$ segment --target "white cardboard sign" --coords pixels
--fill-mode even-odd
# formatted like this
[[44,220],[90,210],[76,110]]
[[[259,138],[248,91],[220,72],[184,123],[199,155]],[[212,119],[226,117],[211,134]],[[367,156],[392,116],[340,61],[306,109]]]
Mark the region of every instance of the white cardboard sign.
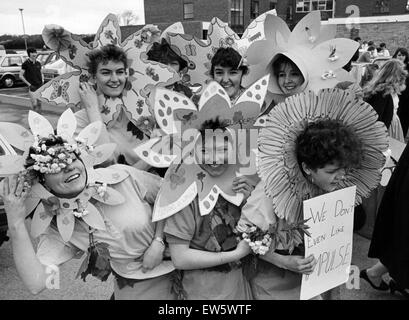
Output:
[[310,199],[303,202],[304,219],[310,219],[307,223],[310,227],[311,237],[304,235],[305,247],[305,257],[313,254],[318,261],[312,274],[308,275],[303,275],[301,289],[300,299],[305,300],[310,299],[320,294],[344,283],[348,280],[352,254],[353,230],[353,221],[356,190],[356,186],[353,186]]

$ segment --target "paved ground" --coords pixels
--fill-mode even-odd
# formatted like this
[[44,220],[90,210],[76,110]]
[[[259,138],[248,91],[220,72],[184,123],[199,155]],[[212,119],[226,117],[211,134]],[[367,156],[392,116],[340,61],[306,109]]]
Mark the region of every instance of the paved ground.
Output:
[[[17,274],[13,261],[10,240],[0,247],[0,300],[10,299],[15,300],[25,299],[30,300],[56,300],[61,299],[68,300],[77,299],[81,300],[96,299],[108,299],[113,291],[112,278],[103,283],[89,276],[86,284],[82,280],[74,279],[82,259],[69,262],[60,268],[60,289],[56,290],[47,290],[34,297],[25,289]],[[359,289],[348,290],[345,285],[341,287],[339,298],[343,300],[398,300],[403,298],[398,295],[393,296],[386,292],[380,292],[373,290],[365,281],[361,281]],[[370,240],[355,233],[353,250],[352,263],[362,269],[370,266],[377,261],[367,258],[367,254],[370,242]],[[0,103],[0,121],[10,121],[21,124],[27,127],[27,123],[26,118],[29,108]],[[47,117],[54,126],[59,116],[63,110],[57,109],[44,112],[43,115]],[[12,90],[13,95],[18,94],[24,94],[24,88],[20,88],[16,90]],[[4,93],[2,89],[0,93]]]
[[0,94],[6,94],[16,96],[29,98],[28,89],[28,87],[20,84],[15,87],[11,88],[1,88],[0,90]]

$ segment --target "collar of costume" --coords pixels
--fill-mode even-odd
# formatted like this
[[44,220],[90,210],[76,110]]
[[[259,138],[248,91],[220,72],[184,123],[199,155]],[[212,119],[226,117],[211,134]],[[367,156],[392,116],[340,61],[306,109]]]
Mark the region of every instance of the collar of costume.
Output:
[[[57,129],[57,136],[67,141],[66,146],[56,148],[50,147],[42,147],[38,143],[42,138],[55,137],[53,127],[45,117],[32,111],[29,112],[28,121],[31,132],[20,125],[4,122],[0,122],[0,132],[12,146],[24,152],[23,155],[0,156],[0,174],[4,175],[17,174],[23,171],[27,173],[32,170],[48,173],[60,172],[64,165],[70,164],[66,161],[72,153],[80,153],[88,175],[87,186],[79,195],[71,199],[58,198],[52,194],[36,179],[33,182],[25,203],[27,214],[30,214],[35,208],[31,229],[31,233],[35,238],[46,230],[54,216],[56,216],[57,226],[64,241],[69,241],[73,232],[76,219],[81,219],[91,227],[96,229],[105,230],[104,220],[100,213],[89,200],[93,199],[109,205],[116,205],[121,203],[125,200],[120,193],[109,187],[110,184],[115,184],[123,180],[129,175],[125,172],[106,168],[93,169],[93,167],[106,161],[114,152],[116,145],[112,143],[92,147],[96,142],[100,134],[102,126],[102,122],[95,122],[90,124],[81,131],[75,139],[73,136],[77,125],[75,116],[71,109],[67,109],[58,120]],[[28,156],[36,162],[26,170],[24,165]],[[35,147],[37,152],[29,155],[29,147]]]
[[273,9],[261,15],[252,21],[243,34],[241,38],[228,26],[228,24],[215,17],[211,19],[208,30],[207,40],[203,40],[188,34],[176,34],[168,33],[167,40],[174,51],[188,62],[188,67],[189,71],[184,80],[186,85],[203,88],[202,85],[209,82],[211,65],[211,59],[220,47],[231,47],[240,53],[243,57],[241,64],[247,64],[244,54],[250,44],[257,40],[264,39],[264,21],[268,15],[272,15],[277,14]]
[[320,16],[320,11],[314,11],[305,16],[295,27],[292,33],[286,23],[279,17],[272,15],[267,15],[263,25],[264,27],[265,39],[253,42],[246,52],[246,59],[251,66],[249,75],[243,78],[243,85],[247,86],[266,74],[270,74],[269,91],[274,94],[282,94],[272,70],[272,63],[281,55],[286,56],[294,62],[300,70],[303,75],[305,80],[302,90],[311,90],[315,92],[323,88],[330,88],[334,87],[336,83],[343,81],[353,81],[348,74],[342,67],[349,62],[353,55],[359,47],[359,43],[349,39],[343,38],[335,38],[335,28],[332,26],[321,26]]
[[[153,221],[161,220],[176,213],[191,203],[195,197],[199,197],[200,214],[205,215],[211,212],[220,194],[228,201],[239,206],[244,195],[235,193],[232,189],[232,179],[239,175],[248,175],[255,174],[255,152],[258,130],[249,130],[254,127],[267,91],[268,77],[266,76],[258,81],[241,95],[233,106],[226,91],[216,82],[212,82],[206,86],[200,99],[198,109],[191,100],[176,92],[160,88],[156,91],[154,109],[156,119],[165,135],[148,141],[138,146],[135,151],[143,160],[155,167],[170,167],[166,174],[156,201],[153,216]],[[199,130],[205,121],[217,118],[222,122],[228,122],[228,132],[232,133],[234,150],[232,154],[234,158],[225,173],[218,177],[212,177],[197,164],[194,148],[195,141],[200,135]],[[169,137],[173,137],[173,145],[179,145],[172,150],[180,150],[178,154],[158,152],[169,142]],[[181,140],[185,133],[194,138],[194,142]],[[252,135],[241,143],[242,133]]]
[[[148,98],[153,88],[169,85],[179,80],[179,75],[172,68],[154,61],[148,61],[146,53],[154,41],[158,41],[160,37],[160,31],[156,26],[148,25],[127,37],[123,42],[121,38],[121,33],[118,21],[115,15],[109,14],[103,21],[97,32],[93,42],[90,46],[82,40],[80,36],[71,33],[58,25],[45,25],[42,35],[47,46],[58,52],[61,58],[69,65],[73,67],[73,71],[55,78],[43,86],[36,92],[37,98],[53,105],[68,107],[80,107],[80,98],[78,88],[80,82],[88,82],[91,78],[87,68],[87,56],[90,51],[108,44],[113,44],[123,49],[128,57],[128,79],[121,98],[105,99],[101,107],[102,118],[106,124],[114,120],[122,107],[127,111],[129,119],[136,124],[139,118],[151,116]],[[177,32],[177,27],[169,29]],[[100,100],[104,100],[104,96],[101,94]]]
[[380,181],[380,170],[386,161],[384,153],[388,148],[387,132],[383,122],[377,121],[378,116],[372,107],[364,101],[356,99],[352,93],[338,89],[322,89],[316,94],[311,91],[292,96],[276,106],[265,118],[266,123],[259,133],[258,173],[264,183],[266,195],[271,198],[275,214],[280,218],[284,218],[290,223],[299,221],[302,217],[302,202],[323,193],[320,189],[308,181],[304,176],[297,161],[295,140],[308,124],[323,119],[334,119],[342,121],[344,125],[354,130],[362,144],[363,153],[360,168],[348,170],[343,181],[339,182],[337,189],[345,188],[353,185],[357,186],[356,204],[360,204],[363,198],[369,197],[371,190],[377,187]]

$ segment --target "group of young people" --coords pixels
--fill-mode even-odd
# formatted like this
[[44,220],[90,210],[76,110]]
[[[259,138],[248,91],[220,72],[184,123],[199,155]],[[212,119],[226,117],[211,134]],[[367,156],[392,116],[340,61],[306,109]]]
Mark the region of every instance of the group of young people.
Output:
[[[140,58],[130,56],[116,44],[106,44],[86,54],[90,80],[77,83],[82,109],[74,114],[68,109],[60,118],[56,132],[42,115],[30,112],[29,123],[32,133],[16,125],[0,123],[11,144],[26,153],[18,158],[0,157],[1,170],[10,175],[2,181],[0,189],[7,214],[14,259],[21,279],[31,292],[38,293],[46,287],[47,267],[60,265],[83,253],[88,253],[81,271],[83,279],[88,273],[103,280],[114,274],[114,299],[239,299],[299,299],[302,274],[313,273],[317,260],[304,254],[302,201],[357,183],[357,204],[377,186],[388,143],[381,112],[359,98],[350,90],[332,89],[343,73],[339,69],[350,60],[356,48],[322,53],[318,68],[334,67],[318,75],[311,72],[299,47],[279,47],[264,55],[266,68],[253,68],[262,71],[251,86],[244,87],[242,80],[252,72],[251,58],[233,46],[219,46],[210,59],[209,80],[198,93],[181,80],[150,91],[151,111],[156,117],[149,136],[138,127],[125,108],[118,109],[119,114],[107,125],[99,96],[114,98],[123,97],[130,77],[129,60]],[[171,135],[172,119],[180,119],[184,129],[196,128],[194,147],[190,151],[199,162],[189,166],[185,160],[160,170],[142,161],[133,150],[141,141]],[[234,135],[238,127],[258,131],[257,175],[236,174],[241,167],[231,163],[228,152],[236,147]],[[146,54],[147,59],[164,65],[180,74],[186,72],[188,62],[180,52],[163,39],[153,42]],[[294,29],[307,51],[330,43],[320,40],[320,30],[306,33],[307,28]],[[39,239],[38,247],[34,248],[25,221],[27,216],[32,217],[31,236],[34,228]],[[262,244],[255,242],[251,234],[264,234]],[[274,92],[273,99],[265,99],[267,90]],[[320,84],[327,89],[312,93]],[[317,101],[324,106],[320,111],[316,107]],[[154,216],[160,206],[162,215]],[[267,17],[280,23],[279,17]],[[308,16],[302,23],[312,23]],[[255,266],[253,272],[245,272]]]

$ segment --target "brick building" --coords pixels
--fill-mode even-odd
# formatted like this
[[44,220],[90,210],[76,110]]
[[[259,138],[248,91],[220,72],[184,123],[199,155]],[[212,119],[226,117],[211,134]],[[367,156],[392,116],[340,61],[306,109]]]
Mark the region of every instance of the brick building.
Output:
[[210,21],[213,17],[217,17],[226,22],[239,34],[243,33],[247,25],[257,16],[269,10],[280,7],[281,12],[282,1],[274,0],[145,0],[144,4],[145,10],[145,23],[158,25],[160,29],[164,29],[171,24],[177,21],[182,21],[186,33],[194,35],[201,38],[206,38],[208,25]]
[[[323,23],[337,24],[337,37],[355,38],[357,35],[366,40],[373,40],[377,44],[385,42],[391,53],[398,47],[404,47],[409,48],[409,0],[278,0],[145,0],[145,24],[156,24],[162,30],[174,22],[181,21],[187,34],[192,34],[200,38],[206,39],[209,22],[215,16],[228,23],[237,33],[241,34],[253,18],[271,9],[276,9],[278,15],[292,28],[300,19],[313,10],[321,10]],[[143,26],[126,26],[122,28],[123,38],[142,27]]]

